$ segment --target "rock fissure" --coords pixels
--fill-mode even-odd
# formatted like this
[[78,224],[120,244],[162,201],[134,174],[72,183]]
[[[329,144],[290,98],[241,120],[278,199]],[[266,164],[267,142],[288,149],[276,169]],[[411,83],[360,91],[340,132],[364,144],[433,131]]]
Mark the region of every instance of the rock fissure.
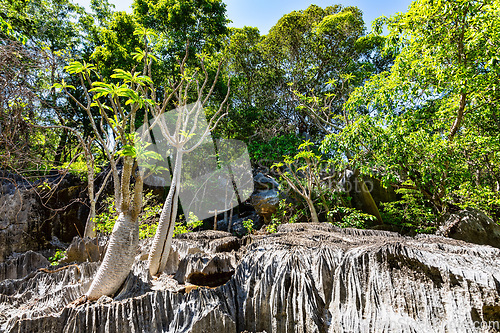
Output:
[[[376,332],[383,331],[412,332],[432,331],[439,332],[473,330],[474,321],[486,322],[498,320],[500,293],[500,249],[434,236],[405,237],[389,232],[339,229],[323,224],[280,225],[277,234],[252,236],[253,240],[237,250],[223,252],[218,244],[232,242],[229,234],[208,232],[194,233],[174,241],[171,256],[178,257],[175,275],[162,274],[158,279],[150,280],[147,273],[147,262],[138,254],[131,273],[122,288],[114,298],[105,298],[72,309],[66,305],[81,296],[89,287],[99,263],[83,263],[78,265],[81,275],[72,268],[50,274],[34,271],[17,279],[6,279],[0,283],[0,331],[5,332],[143,332],[233,332]],[[140,250],[147,253],[147,242]]]

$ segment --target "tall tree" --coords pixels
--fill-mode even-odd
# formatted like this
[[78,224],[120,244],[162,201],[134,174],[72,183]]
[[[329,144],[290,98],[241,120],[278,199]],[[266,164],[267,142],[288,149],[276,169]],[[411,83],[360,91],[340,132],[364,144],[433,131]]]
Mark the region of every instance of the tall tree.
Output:
[[[64,91],[87,115],[92,127],[92,137],[84,139],[98,141],[104,150],[107,161],[110,165],[114,188],[115,205],[119,215],[110,238],[107,252],[93,282],[84,299],[96,299],[103,295],[113,295],[121,285],[127,276],[133,263],[134,255],[139,239],[138,217],[142,207],[144,176],[144,170],[137,170],[136,158],[141,154],[143,146],[134,147],[138,139],[135,130],[135,119],[140,109],[144,109],[148,103],[154,103],[149,97],[149,88],[153,83],[150,76],[152,58],[147,56],[141,56],[137,58],[142,64],[142,73],[117,69],[111,77],[112,82],[103,81],[95,66],[76,61],[66,67],[68,73],[77,76],[82,83],[85,98],[81,101],[69,91],[74,88],[63,81],[53,86]],[[144,39],[146,50],[143,54],[148,52],[148,43],[150,35],[146,29],[135,32]],[[119,158],[123,160],[123,167],[120,174],[117,167]],[[92,156],[86,155],[88,164],[92,167]],[[95,121],[95,114],[99,115],[99,121]],[[111,113],[112,117],[107,116]]]
[[[104,147],[107,160],[110,164],[114,187],[115,205],[119,215],[110,238],[107,252],[91,286],[83,299],[96,299],[103,295],[112,295],[122,285],[132,266],[139,237],[138,217],[142,207],[142,192],[144,181],[149,172],[148,168],[138,168],[139,164],[148,164],[148,160],[161,158],[160,154],[148,150],[144,139],[155,126],[159,126],[165,138],[175,150],[175,166],[172,175],[172,184],[160,217],[159,225],[151,249],[149,264],[151,275],[155,275],[163,271],[170,249],[170,245],[177,214],[180,180],[180,173],[183,155],[195,149],[204,142],[222,115],[224,102],[218,106],[207,127],[203,129],[201,135],[196,130],[201,120],[197,119],[204,116],[202,106],[208,103],[216,82],[210,83],[209,78],[202,59],[200,64],[204,81],[198,82],[196,73],[187,74],[185,67],[187,52],[180,64],[180,79],[174,86],[158,88],[151,79],[154,57],[150,52],[149,44],[154,44],[155,33],[143,28],[135,31],[145,43],[145,49],[134,54],[135,60],[140,62],[131,72],[116,68],[110,82],[104,81],[94,66],[79,62],[73,62],[66,68],[69,73],[78,76],[84,84],[84,101],[79,101],[70,91],[73,87],[63,82],[54,86],[61,89],[87,114],[93,130],[92,136]],[[164,114],[170,104],[175,101],[178,108],[170,127],[165,124]],[[145,125],[138,133],[135,123],[141,109]],[[189,109],[186,105],[193,90],[197,97],[196,107]],[[93,166],[93,158],[85,147],[89,169]],[[123,169],[118,173],[118,159],[123,159]],[[95,121],[95,113],[100,116],[99,121]],[[186,146],[190,140],[195,143]],[[142,69],[142,73],[134,70]],[[148,121],[152,117],[151,125]]]
[[[105,25],[100,27],[92,33],[92,39],[93,49],[89,58],[98,68],[102,76],[109,78],[113,73],[113,69],[118,68],[130,68],[137,64],[133,58],[132,53],[141,48],[142,42],[139,36],[135,35],[134,31],[140,27],[134,16],[125,12],[114,12]],[[94,25],[89,26],[94,28]]]
[[[4,20],[10,24],[14,32],[25,36],[26,41],[23,47],[29,52],[38,54],[38,62],[44,64],[33,70],[33,79],[30,83],[36,95],[38,104],[36,111],[37,116],[44,119],[44,125],[53,124],[59,124],[74,127],[81,127],[88,132],[90,128],[89,124],[84,115],[70,103],[66,103],[64,98],[54,90],[49,88],[55,83],[59,81],[63,75],[62,69],[67,63],[67,59],[78,59],[85,55],[81,53],[87,40],[82,29],[81,20],[88,17],[83,8],[68,1],[42,0],[16,1],[0,1],[1,15]],[[53,145],[56,151],[51,163],[58,167],[68,158],[69,154],[78,143],[65,130],[56,131],[60,136],[60,140]],[[70,82],[78,88],[80,82]]]
[[272,113],[266,112],[266,108],[273,103],[274,97],[268,87],[272,80],[266,71],[265,59],[260,45],[263,39],[258,29],[250,27],[241,28],[231,28],[228,42],[224,50],[224,56],[227,61],[226,70],[232,79],[232,91],[230,101],[231,105],[229,114],[222,122],[218,129],[216,134],[241,140],[250,141],[258,134],[262,139],[262,130],[266,128],[271,131],[279,121]]
[[[212,144],[211,133],[225,114],[224,107],[227,101],[229,89],[225,99],[216,107],[215,112],[210,115],[210,119],[206,125],[206,116],[203,107],[207,105],[216,85],[219,76],[221,63],[214,81],[211,83],[202,58],[200,65],[203,71],[200,75],[205,76],[200,79],[196,73],[189,79],[182,79],[172,93],[179,104],[175,112],[171,111],[165,115],[164,113],[168,100],[164,100],[164,104],[151,107],[150,111],[154,118],[163,139],[173,150],[174,159],[172,160],[174,164],[170,189],[161,213],[157,230],[152,243],[148,259],[149,272],[153,276],[161,274],[165,269],[170,250],[177,213],[181,183],[181,179],[184,157],[203,145]],[[192,98],[190,89],[190,85],[196,85],[196,103],[189,105],[185,104]],[[180,70],[184,75],[184,65],[182,64]],[[187,61],[187,52],[183,62]]]
[[[337,5],[324,8],[312,5],[305,10],[295,11],[282,17],[266,36],[261,36],[256,28],[232,29],[228,45],[225,52],[228,59],[228,70],[234,77],[234,87],[231,100],[233,104],[228,117],[220,129],[228,133],[268,140],[272,136],[292,133],[302,135],[311,135],[316,141],[329,132],[320,123],[303,109],[297,108],[300,104],[295,92],[313,96],[330,94],[330,111],[341,115],[343,106],[353,88],[360,85],[372,74],[386,69],[391,62],[391,58],[380,53],[384,40],[378,36],[366,35],[361,11],[355,7],[344,7]],[[245,125],[238,131],[239,122],[244,118]],[[349,83],[345,78],[346,74],[350,76]]]
[[[360,51],[356,42],[364,33],[364,24],[361,11],[355,7],[330,6],[323,9],[312,4],[307,10],[293,12],[282,17],[265,38],[262,43],[262,47],[265,54],[266,62],[275,80],[274,93],[277,98],[273,111],[293,123],[300,133],[314,135],[317,129],[307,115],[296,109],[298,104],[290,87],[292,84],[294,89],[303,93],[315,92],[320,93],[332,92],[336,95],[335,103],[341,107],[348,93],[345,86],[340,83],[342,74],[355,72],[360,58]],[[338,80],[339,83],[327,84]]]
[[[352,124],[354,119],[346,114],[344,106],[354,88],[360,86],[372,75],[386,68],[391,64],[391,58],[380,53],[384,39],[377,36],[366,35],[361,11],[355,7],[334,6],[323,9],[313,5],[304,11],[293,12],[285,16],[273,27],[263,43],[268,51],[272,68],[278,73],[282,73],[277,93],[282,116],[290,120],[302,134],[308,135],[318,142],[328,135],[330,138],[342,132]],[[327,154],[338,162],[336,167],[353,168],[355,182],[360,185],[359,189],[365,212],[375,216],[381,224],[382,219],[377,206],[360,175],[359,167],[353,159],[353,153],[345,146],[344,149],[326,150]],[[359,110],[363,113],[367,110]]]
[[351,110],[367,104],[375,117],[362,119],[352,133],[363,133],[356,141],[360,147],[360,138],[367,143],[358,156],[386,173],[387,177],[412,182],[411,186],[420,191],[437,212],[442,213],[453,204],[478,206],[491,212],[500,204],[499,133],[500,117],[498,105],[500,98],[500,66],[497,46],[500,42],[500,2],[495,0],[465,1],[442,1],[420,0],[414,2],[407,13],[396,15],[388,19],[382,19],[389,29],[386,51],[398,54],[391,70],[375,76],[362,88],[352,95],[349,104]]
[[[155,53],[159,61],[157,64],[155,82],[162,80],[166,82],[180,73],[176,59],[184,55],[187,41],[189,48],[189,58],[185,64],[189,68],[192,63],[195,67],[197,62],[195,55],[203,53],[210,54],[219,51],[222,47],[228,33],[226,13],[226,4],[220,0],[135,0],[133,4],[134,16],[139,24],[155,31],[160,37],[154,47]],[[209,72],[214,76],[216,69],[212,68]]]

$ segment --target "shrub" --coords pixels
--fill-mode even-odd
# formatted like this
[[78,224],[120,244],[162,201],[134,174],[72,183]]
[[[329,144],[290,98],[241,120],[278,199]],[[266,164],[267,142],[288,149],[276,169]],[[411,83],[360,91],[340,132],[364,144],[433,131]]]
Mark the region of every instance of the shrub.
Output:
[[335,207],[328,212],[333,221],[331,223],[336,226],[343,228],[365,228],[369,225],[376,221],[376,217],[372,215],[367,214],[357,209],[349,207],[342,207],[338,206],[340,207]]
[[253,141],[248,145],[248,149],[251,160],[254,163],[259,163],[269,168],[273,163],[282,160],[283,155],[294,156],[298,151],[297,147],[299,146],[302,141],[300,138],[293,134],[289,134],[287,135],[277,136],[266,142],[258,141]]
[[177,221],[175,226],[174,229],[174,233],[173,235],[174,237],[180,234],[191,232],[195,229],[199,227],[203,224],[203,221],[198,218],[193,212],[190,212],[186,221],[184,223],[183,220],[183,215],[180,216],[180,221]]
[[[402,188],[395,191],[402,196],[401,200],[393,202],[382,203],[382,212],[381,212],[383,219],[386,223],[399,226],[403,229],[408,229],[420,233],[432,233],[436,230],[437,222],[437,217],[433,212],[432,208],[428,204],[420,191],[409,188]],[[403,184],[409,187],[413,186],[412,182],[408,181]]]
[[246,229],[248,234],[252,234],[254,231],[253,226],[254,228],[254,221],[252,219],[248,219],[248,220],[243,221],[243,225],[245,229]]
[[267,232],[272,233],[276,233],[278,225],[285,223],[294,223],[299,221],[299,219],[305,217],[304,208],[300,209],[296,209],[295,205],[285,199],[281,199],[277,208],[276,212],[272,215],[270,224],[266,228]]
[[61,260],[65,257],[66,253],[66,251],[61,249],[57,249],[54,255],[55,256],[49,257],[49,260],[52,266],[56,266],[59,265]]

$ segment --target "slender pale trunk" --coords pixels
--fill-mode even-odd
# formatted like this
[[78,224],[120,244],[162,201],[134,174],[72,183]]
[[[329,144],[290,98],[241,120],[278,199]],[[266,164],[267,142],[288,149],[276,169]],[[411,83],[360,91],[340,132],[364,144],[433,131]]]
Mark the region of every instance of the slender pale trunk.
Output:
[[113,295],[123,283],[128,275],[132,267],[137,249],[139,238],[139,228],[136,214],[128,212],[121,212],[114,226],[105,256],[93,281],[90,288],[86,294],[89,299],[97,299],[103,295]]
[[95,200],[91,198],[90,203],[90,210],[88,218],[86,224],[85,228],[84,237],[95,238],[96,236],[95,226],[96,208],[96,202]]
[[228,230],[226,231],[231,232],[231,229],[233,221],[233,208],[234,210],[233,206],[230,210],[230,212],[228,224]]
[[309,198],[305,198],[306,201],[311,214],[311,218],[313,223],[319,223],[319,220],[316,209],[315,209],[313,201]]
[[182,152],[177,151],[174,170],[172,179],[172,183],[166,200],[161,213],[159,221],[158,228],[152,243],[148,259],[149,263],[149,271],[152,277],[162,273],[164,269],[165,269],[171,245],[177,212],[180,182],[180,178],[182,162]]
[[355,170],[355,176],[358,182],[360,194],[365,208],[365,213],[375,216],[377,220],[378,224],[383,224],[382,218],[378,208],[374,200],[363,179],[359,175],[359,170]]
[[95,182],[94,159],[92,155],[88,146],[84,146],[84,152],[86,156],[86,162],[88,173],[88,194],[90,201],[90,210],[88,218],[86,224],[84,233],[84,237],[95,238],[96,236],[95,227],[96,207],[96,203],[97,199],[95,196],[95,192],[94,188]]
[[224,215],[224,221],[228,223],[229,226],[228,214],[227,210],[225,210]]

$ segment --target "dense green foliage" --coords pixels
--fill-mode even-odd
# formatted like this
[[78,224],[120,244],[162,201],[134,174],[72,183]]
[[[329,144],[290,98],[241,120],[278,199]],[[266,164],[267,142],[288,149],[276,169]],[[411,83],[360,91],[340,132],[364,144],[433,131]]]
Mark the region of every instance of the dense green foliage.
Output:
[[[267,230],[274,231],[279,223],[312,220],[329,221],[341,227],[367,227],[381,220],[410,231],[433,232],[443,214],[463,207],[474,207],[500,219],[500,91],[500,0],[418,0],[404,13],[378,19],[367,34],[360,8],[335,5],[324,8],[315,5],[284,15],[265,36],[253,27],[229,28],[225,2],[218,0],[134,0],[132,13],[116,12],[108,0],[91,0],[91,13],[67,0],[0,0],[0,169],[26,176],[41,177],[55,170],[67,170],[86,179],[89,165],[97,173],[107,167],[106,143],[95,138],[112,136],[114,158],[137,157],[131,132],[148,117],[143,104],[159,103],[181,77],[192,77],[205,70],[212,81],[217,81],[206,107],[209,117],[224,100],[231,79],[227,114],[217,126],[213,136],[246,141],[253,167],[266,168],[281,182],[282,201]],[[384,186],[397,188],[398,200],[379,205],[378,210],[359,211],[352,207],[350,195],[336,187],[347,168],[361,181],[368,176],[381,180]],[[141,238],[153,235],[159,206],[148,202],[141,217]],[[107,209],[96,217],[98,231],[111,233],[115,218],[112,201],[99,204]],[[95,96],[116,98],[110,105],[94,107],[89,115],[76,102],[85,100],[88,92]],[[114,120],[117,105],[139,105],[133,120],[124,114]],[[176,230],[176,234],[199,228],[199,221],[191,215]],[[148,66],[153,67],[154,77],[139,76]],[[196,88],[193,84],[185,95],[196,97]],[[72,92],[74,100],[63,93],[65,87]],[[254,223],[247,222],[245,226],[252,233]],[[146,67],[143,59],[152,59]],[[220,65],[220,79],[215,80]]]
[[[349,145],[356,151],[359,162],[379,172],[387,180],[405,184],[418,192],[424,206],[431,207],[435,214],[441,214],[454,206],[475,206],[494,215],[499,213],[500,203],[499,135],[500,121],[500,69],[497,59],[500,40],[500,1],[426,1],[413,2],[409,12],[384,20],[390,32],[387,38],[386,51],[397,54],[391,70],[375,76],[352,95],[348,104],[349,111],[367,106],[372,113],[370,117],[359,117],[350,130]],[[419,212],[423,227],[428,225],[424,211]],[[408,216],[407,221],[415,220]]]
[[55,266],[59,265],[60,261],[65,257],[66,253],[66,251],[65,250],[57,249],[52,257],[49,257],[49,260],[51,264],[51,266]]

